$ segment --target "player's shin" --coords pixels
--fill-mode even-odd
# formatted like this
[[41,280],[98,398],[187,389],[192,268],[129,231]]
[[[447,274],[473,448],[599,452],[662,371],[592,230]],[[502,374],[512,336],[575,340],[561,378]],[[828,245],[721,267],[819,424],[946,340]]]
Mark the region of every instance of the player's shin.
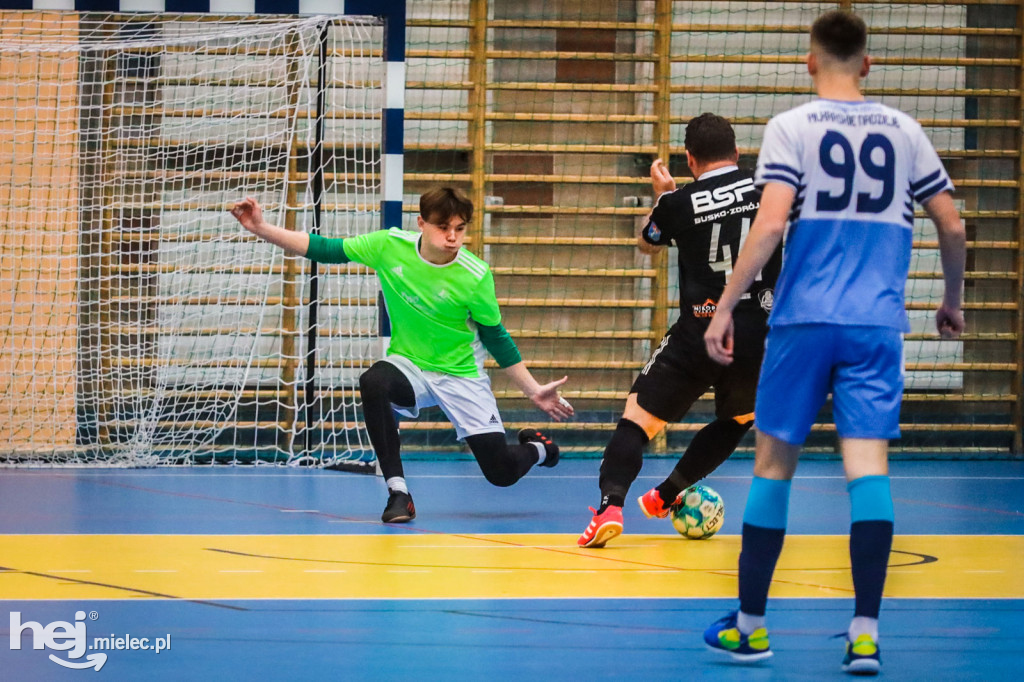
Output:
[[[850,553],[852,574],[856,597],[855,616],[877,621],[884,586],[894,530],[894,517],[889,476],[863,476],[848,483],[847,488],[850,495],[851,509]],[[872,638],[877,640],[877,632],[873,632]],[[863,632],[855,632],[853,639]]]
[[385,480],[405,477],[400,454],[401,441],[397,422],[392,406],[394,404],[410,405],[416,402],[412,387],[407,379],[398,368],[388,362],[377,362],[360,377],[360,392],[367,431],[381,470]]
[[695,436],[667,479],[657,487],[660,497],[668,503],[676,499],[682,491],[706,477],[729,458],[752,425],[752,420],[738,421],[732,418],[723,419],[719,418],[703,427]]
[[753,616],[764,617],[769,587],[784,541],[791,481],[766,479],[755,476],[752,482],[744,514],[741,551],[739,562],[739,581],[740,613]]
[[622,507],[630,486],[640,472],[642,466],[643,450],[649,440],[645,431],[636,422],[621,418],[604,452],[601,466],[599,483],[602,494],[601,506],[598,511],[602,512],[609,506]]

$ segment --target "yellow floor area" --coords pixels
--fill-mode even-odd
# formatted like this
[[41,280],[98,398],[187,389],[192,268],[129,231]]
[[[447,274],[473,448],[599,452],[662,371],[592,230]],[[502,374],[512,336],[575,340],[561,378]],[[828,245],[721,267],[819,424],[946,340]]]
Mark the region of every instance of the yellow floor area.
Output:
[[[468,535],[414,533],[377,535],[0,535],[0,599],[121,599],[162,597],[198,600],[256,599],[581,598],[649,597],[656,598],[735,597],[739,536],[719,536],[703,542],[663,535],[623,535],[603,549],[577,549],[574,536],[554,534]],[[1024,536],[896,536],[885,596],[908,598],[1024,598]],[[788,536],[771,591],[772,597],[852,597],[846,536]]]

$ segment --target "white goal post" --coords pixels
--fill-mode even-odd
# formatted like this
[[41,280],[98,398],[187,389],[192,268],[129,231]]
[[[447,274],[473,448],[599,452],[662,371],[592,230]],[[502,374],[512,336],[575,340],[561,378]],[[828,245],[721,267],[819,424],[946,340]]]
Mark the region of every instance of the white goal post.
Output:
[[[376,278],[359,266],[318,266],[247,236],[227,210],[244,195],[258,197],[271,223],[330,236],[350,236],[380,228],[383,214],[396,208],[384,195],[387,64],[384,21],[367,16],[98,13],[41,11],[0,11],[0,403],[0,465],[92,464],[129,466],[219,462],[279,462],[327,465],[371,457],[358,406],[357,375],[379,355]],[[390,162],[400,191],[401,162]]]

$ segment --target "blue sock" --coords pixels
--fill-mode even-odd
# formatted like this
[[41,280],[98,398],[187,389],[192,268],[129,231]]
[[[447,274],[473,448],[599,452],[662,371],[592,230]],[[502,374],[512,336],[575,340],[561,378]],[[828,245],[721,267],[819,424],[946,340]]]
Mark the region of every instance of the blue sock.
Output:
[[877,619],[879,614],[894,530],[894,518],[889,476],[866,476],[851,481],[847,486],[851,503],[850,555],[855,595],[855,616]]
[[791,482],[754,477],[751,486],[744,514],[741,553],[739,559],[739,587],[740,609],[743,613],[756,616],[763,616],[766,610],[767,596],[776,564],[782,549],[785,533]]

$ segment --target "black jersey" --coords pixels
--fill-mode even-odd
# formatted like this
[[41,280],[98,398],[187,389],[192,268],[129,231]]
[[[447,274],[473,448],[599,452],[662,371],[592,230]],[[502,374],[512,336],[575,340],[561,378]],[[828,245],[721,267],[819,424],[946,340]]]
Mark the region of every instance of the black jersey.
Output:
[[[682,317],[709,321],[716,309],[718,300],[732,272],[733,264],[752,224],[759,205],[760,191],[754,186],[753,173],[731,166],[706,173],[694,182],[660,196],[642,233],[643,240],[655,245],[668,245],[671,241],[677,245],[680,286],[680,304]],[[771,257],[737,306],[737,313],[757,311],[766,317],[772,307],[774,287],[781,267],[781,246]]]

